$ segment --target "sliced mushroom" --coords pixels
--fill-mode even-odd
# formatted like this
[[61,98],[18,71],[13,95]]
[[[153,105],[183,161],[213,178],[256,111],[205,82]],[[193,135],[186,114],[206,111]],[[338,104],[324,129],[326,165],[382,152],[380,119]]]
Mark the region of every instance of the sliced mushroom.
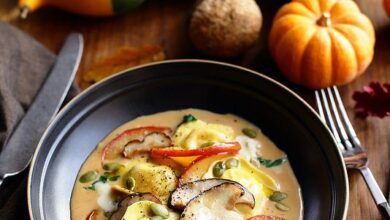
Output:
[[204,219],[223,220],[243,220],[244,216],[235,211],[235,205],[245,193],[244,189],[237,184],[233,183],[224,183],[207,190],[202,193],[194,198],[189,202],[180,216],[180,220],[200,220]]
[[154,148],[167,147],[171,146],[171,141],[170,137],[165,134],[161,132],[152,132],[144,137],[143,140],[137,140],[137,139],[130,142],[126,145],[124,149],[123,154],[126,158],[131,158],[134,154],[147,152]]
[[224,183],[229,183],[236,184],[244,190],[244,194],[235,202],[238,203],[248,204],[253,209],[255,205],[255,199],[253,194],[247,190],[247,189],[237,182],[225,179],[212,178],[210,179],[199,180],[183,184],[181,187],[177,188],[172,192],[169,204],[174,208],[179,209],[184,209],[187,204],[194,198],[200,194],[216,186],[220,185]]
[[111,215],[110,220],[121,220],[125,213],[126,213],[127,207],[137,202],[146,200],[151,201],[156,203],[161,204],[161,202],[157,197],[150,193],[135,193],[130,195],[129,195],[122,200],[118,205],[118,209]]

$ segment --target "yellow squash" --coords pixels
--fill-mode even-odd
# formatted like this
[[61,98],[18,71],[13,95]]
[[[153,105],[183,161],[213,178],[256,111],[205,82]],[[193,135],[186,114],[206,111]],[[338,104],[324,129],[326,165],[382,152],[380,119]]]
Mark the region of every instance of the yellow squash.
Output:
[[29,12],[32,12],[42,7],[46,6],[50,6],[60,8],[70,12],[82,15],[89,16],[111,16],[125,12],[127,10],[135,8],[141,4],[142,4],[144,0],[19,0],[19,7],[21,11],[21,17],[26,17]]
[[223,161],[224,163],[228,160],[232,158],[236,158],[239,162],[239,164],[236,168],[226,169],[220,178],[225,179],[236,181],[243,185],[247,189],[254,195],[256,203],[254,209],[252,209],[247,206],[237,206],[238,210],[247,217],[262,214],[263,212],[265,202],[270,195],[275,191],[279,190],[279,186],[277,182],[270,176],[253,165],[245,159],[240,157],[229,157],[222,160],[216,160],[209,168],[207,172],[203,175],[202,179],[214,178],[213,169],[216,163]]

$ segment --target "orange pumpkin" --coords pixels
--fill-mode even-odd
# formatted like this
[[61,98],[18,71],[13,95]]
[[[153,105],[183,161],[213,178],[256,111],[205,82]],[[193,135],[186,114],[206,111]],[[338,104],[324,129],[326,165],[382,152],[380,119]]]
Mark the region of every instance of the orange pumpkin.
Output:
[[384,8],[388,16],[390,17],[390,0],[385,0],[383,1],[384,7]]
[[356,3],[350,0],[295,0],[283,6],[276,15],[273,22],[269,39],[269,43],[270,51],[279,68],[285,75],[289,79],[294,82],[314,89],[323,88],[333,85],[342,85],[351,81],[359,75],[363,73],[372,60],[374,51],[375,38],[375,34],[373,26],[369,19],[361,13]]

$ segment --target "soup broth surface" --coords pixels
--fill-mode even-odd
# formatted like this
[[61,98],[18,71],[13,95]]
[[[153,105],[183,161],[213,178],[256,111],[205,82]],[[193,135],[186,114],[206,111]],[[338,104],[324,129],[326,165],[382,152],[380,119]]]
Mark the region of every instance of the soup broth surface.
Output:
[[[280,217],[284,219],[302,219],[302,211],[303,207],[301,197],[300,187],[287,158],[286,154],[281,150],[253,124],[237,116],[230,114],[220,114],[198,109],[186,109],[182,110],[168,111],[140,117],[128,122],[117,128],[101,141],[82,166],[74,186],[71,199],[71,216],[73,220],[87,219],[89,215],[98,220],[110,219],[110,215],[115,212],[119,201],[129,192],[134,193],[138,189],[142,191],[148,190],[147,186],[141,186],[137,175],[143,175],[147,171],[140,164],[151,165],[153,171],[155,162],[151,162],[148,153],[142,154],[135,154],[129,158],[119,157],[108,161],[123,165],[120,172],[110,174],[103,166],[102,155],[106,147],[127,130],[148,126],[167,127],[172,128],[172,138],[181,126],[188,126],[192,123],[197,123],[214,131],[223,130],[228,127],[229,132],[234,131],[234,141],[239,141],[242,149],[235,155],[230,156],[239,160],[239,167],[230,169],[226,169],[221,178],[229,178],[240,183],[250,191],[262,191],[260,192],[252,192],[256,200],[255,210],[241,204],[236,205],[235,210],[247,219],[255,215],[267,215]],[[175,211],[168,206],[169,194],[160,193],[158,197],[171,213],[172,219],[177,219],[182,211]],[[95,171],[96,176],[92,181],[80,182],[80,177],[91,171]],[[131,191],[126,183],[125,178],[129,178],[132,174],[136,180],[136,187]],[[214,178],[213,167],[217,162],[205,170],[202,179]],[[256,182],[244,174],[249,172],[253,175],[265,174],[266,178]],[[198,121],[188,122],[178,126],[186,115],[194,116]],[[200,143],[208,137],[202,137],[202,129],[194,143]],[[174,172],[178,181],[186,169],[184,165],[180,172]],[[121,187],[128,192],[121,192],[111,187],[116,185]],[[248,137],[248,130],[255,133],[256,137]],[[282,198],[275,198],[275,193],[282,192]],[[135,217],[130,219],[147,219],[154,214],[148,213],[149,217],[141,218]],[[152,187],[150,193],[158,194]],[[141,173],[136,174],[138,167]],[[249,165],[245,165],[245,157]],[[202,146],[210,144],[203,142]],[[255,150],[251,149],[252,145],[255,146]],[[254,159],[253,151],[257,155]],[[267,181],[272,183],[270,187]],[[188,128],[182,127],[183,131]],[[156,179],[151,182],[160,181]],[[209,126],[210,124],[219,126]]]

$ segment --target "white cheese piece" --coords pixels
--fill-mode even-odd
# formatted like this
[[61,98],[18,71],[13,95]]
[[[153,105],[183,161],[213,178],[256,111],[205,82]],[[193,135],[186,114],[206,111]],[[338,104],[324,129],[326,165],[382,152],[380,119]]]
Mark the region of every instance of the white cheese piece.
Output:
[[97,204],[106,212],[111,212],[116,210],[117,209],[117,205],[113,200],[110,195],[111,191],[111,187],[109,184],[100,182],[96,182],[98,183],[95,183],[95,189],[98,195]]
[[240,144],[241,146],[241,148],[239,152],[239,155],[245,158],[246,160],[251,161],[254,159],[256,160],[257,156],[257,151],[260,147],[260,143],[255,139],[250,138],[246,136],[237,136],[236,139]]

